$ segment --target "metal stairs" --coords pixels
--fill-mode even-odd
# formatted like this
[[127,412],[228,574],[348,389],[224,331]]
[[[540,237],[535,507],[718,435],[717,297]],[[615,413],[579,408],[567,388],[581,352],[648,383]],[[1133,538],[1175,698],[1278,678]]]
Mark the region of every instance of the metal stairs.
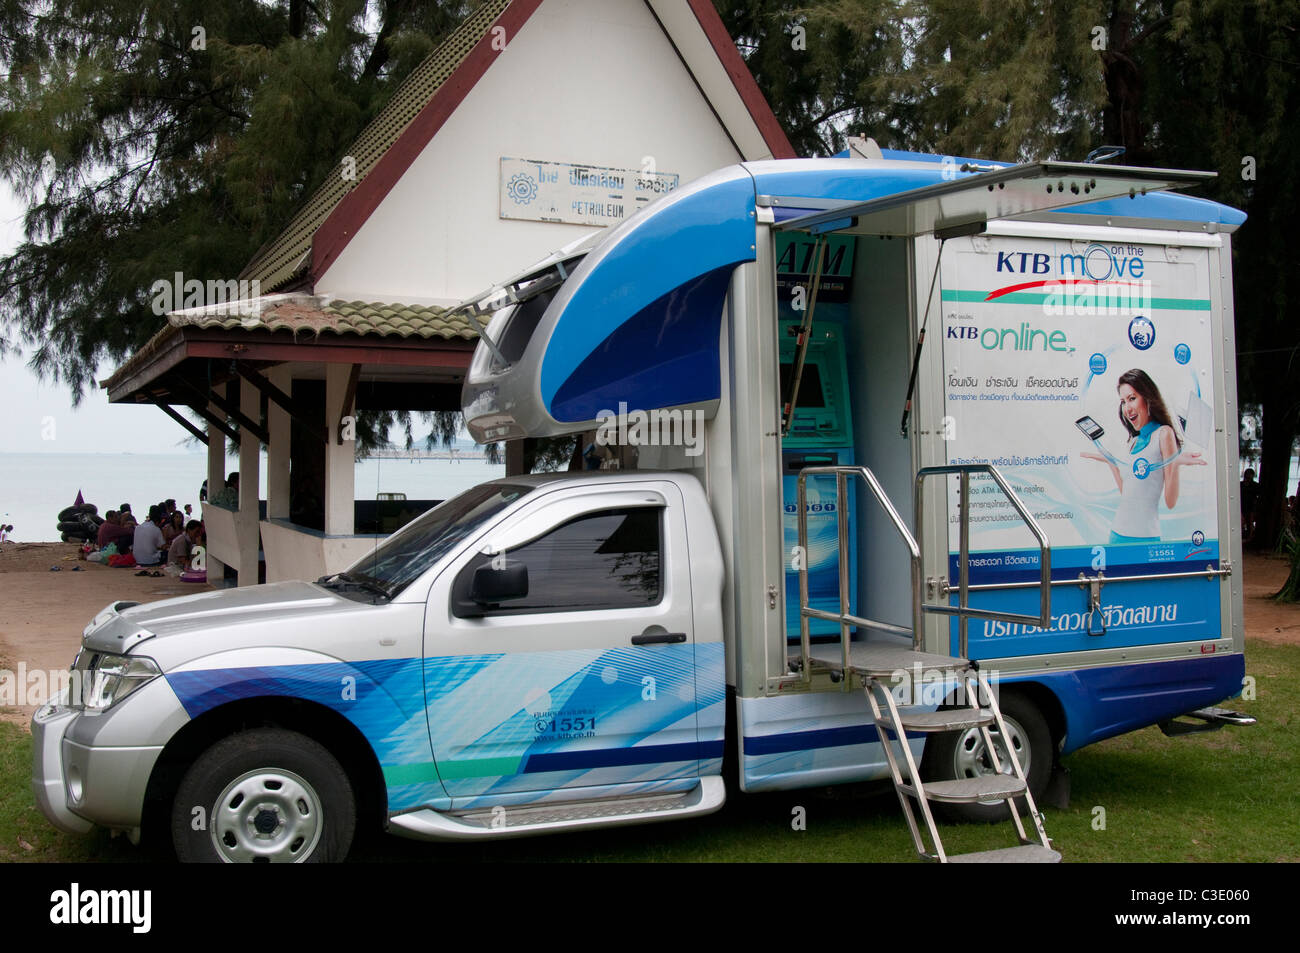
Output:
[[[788,661],[811,690],[814,672],[825,672],[846,692],[857,675],[871,710],[901,806],[919,857],[941,863],[1057,863],[1062,856],[1052,848],[1014,746],[1005,745],[1006,771],[989,729],[995,726],[1001,739],[1009,737],[997,700],[985,674],[967,656],[967,631],[969,618],[1001,619],[1047,627],[1050,623],[1050,546],[1044,533],[993,465],[948,465],[920,469],[915,484],[916,537],[909,531],[873,473],[864,466],[805,467],[798,477],[798,526],[800,551],[807,552],[806,480],[810,475],[835,475],[838,528],[840,612],[835,613],[810,607],[806,561],[799,564],[800,652]],[[996,483],[1038,541],[1040,552],[1040,612],[1037,617],[969,606],[970,477],[980,472]],[[911,629],[850,614],[848,603],[848,557],[847,478],[861,477],[906,545],[911,557],[913,625]],[[924,601],[921,552],[916,539],[924,537],[920,520],[924,511],[922,490],[926,477],[959,475],[959,534],[957,604]],[[949,856],[943,848],[930,803],[1005,803],[1019,839],[1017,846]],[[924,781],[906,735],[927,734],[979,730],[992,768],[991,774],[953,780]],[[894,690],[904,686],[907,700],[915,700],[920,681],[935,677],[955,682],[961,706],[929,711],[901,711]],[[922,651],[923,617],[927,612],[957,619],[959,658]],[[813,618],[834,621],[840,625],[839,644],[811,644],[808,622]],[[912,647],[884,642],[852,641],[852,627],[911,637]],[[1033,822],[1034,836],[1028,834],[1014,799],[1022,797]],[[916,815],[918,809],[930,842],[924,840]]]
[[[920,858],[941,863],[1058,863],[1062,856],[1052,848],[1013,746],[1004,747],[1010,773],[1003,773],[1004,766],[988,729],[995,724],[1002,739],[1008,736],[997,701],[985,676],[957,658],[959,669],[940,670],[957,676],[967,706],[920,713],[902,713],[890,685],[880,677],[863,678],[863,687],[887,758],[898,799]],[[951,856],[945,852],[930,806],[930,801],[955,803],[1004,802],[1019,839],[1018,846]],[[972,778],[924,782],[906,737],[907,732],[930,734],[971,729],[976,727],[981,733],[994,773]],[[1023,796],[1036,836],[1029,836],[1014,801]],[[929,845],[924,839],[915,815],[918,809],[929,835]]]

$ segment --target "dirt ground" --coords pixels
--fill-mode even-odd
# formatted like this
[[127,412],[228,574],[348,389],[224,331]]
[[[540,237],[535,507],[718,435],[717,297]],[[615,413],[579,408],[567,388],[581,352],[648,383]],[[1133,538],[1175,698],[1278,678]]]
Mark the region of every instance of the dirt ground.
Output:
[[[17,674],[21,662],[26,672],[67,670],[79,649],[82,631],[95,615],[112,601],[123,600],[149,602],[207,590],[207,585],[184,583],[169,575],[158,578],[134,576],[139,569],[114,569],[80,559],[76,543],[6,543],[0,549],[0,668]],[[26,699],[38,703],[0,709],[0,719],[27,725],[41,698]],[[37,684],[27,679],[28,687]]]
[[1289,563],[1284,557],[1272,555],[1258,555],[1246,553],[1245,558],[1244,589],[1244,609],[1247,637],[1278,645],[1300,645],[1300,604],[1283,604],[1275,602],[1272,597],[1284,585],[1289,573]]
[[[80,560],[75,544],[51,543],[6,543],[0,554],[0,669],[16,673],[21,662],[29,672],[67,669],[77,653],[83,629],[103,607],[118,599],[148,602],[206,590],[209,586],[183,583],[172,577],[136,577],[137,569],[114,569]],[[1246,554],[1244,572],[1246,635],[1273,644],[1300,645],[1300,604],[1279,605],[1270,598],[1283,584],[1288,574],[1288,563],[1281,557]],[[28,725],[36,704],[0,709],[0,719]],[[43,699],[26,699],[39,704]]]

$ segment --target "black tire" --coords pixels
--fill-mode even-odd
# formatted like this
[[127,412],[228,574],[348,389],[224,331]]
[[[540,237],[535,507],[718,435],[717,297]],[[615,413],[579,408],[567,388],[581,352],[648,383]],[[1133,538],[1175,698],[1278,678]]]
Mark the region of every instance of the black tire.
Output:
[[58,521],[63,522],[77,519],[78,516],[82,514],[93,516],[97,513],[97,506],[93,504],[83,504],[70,506],[61,511],[58,516]]
[[333,755],[312,738],[287,730],[266,728],[242,732],[217,742],[195,760],[181,780],[171,810],[171,833],[177,856],[182,862],[341,862],[347,855],[355,832],[356,814],[355,797],[346,773]]
[[60,521],[56,527],[59,531],[73,535],[84,535],[88,532],[88,528],[86,524],[76,519]]
[[[1016,744],[1017,754],[1024,768],[1024,752],[1029,754],[1026,776],[1035,803],[1040,804],[1051,776],[1054,754],[1050,730],[1036,704],[1027,696],[1006,688],[1000,693],[999,704],[1004,721]],[[922,777],[929,781],[951,780],[991,771],[981,735],[975,730],[932,735],[926,746],[922,767]],[[1006,822],[1010,816],[1004,801],[992,803],[959,804],[932,802],[934,811],[950,821],[976,823]],[[1011,773],[1004,754],[1005,748],[994,725],[989,729],[999,749],[999,757],[1005,773]],[[1026,817],[1026,801],[1022,796],[1015,801],[1023,821]],[[979,763],[983,765],[983,771],[972,770]]]

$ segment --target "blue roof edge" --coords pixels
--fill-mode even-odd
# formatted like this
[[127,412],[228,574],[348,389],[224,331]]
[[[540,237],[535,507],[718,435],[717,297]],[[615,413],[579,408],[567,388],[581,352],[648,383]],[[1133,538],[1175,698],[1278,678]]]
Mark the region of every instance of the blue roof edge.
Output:
[[[1207,199],[1170,192],[1153,192],[1135,199],[1116,199],[1071,206],[1067,213],[1116,218],[1134,218],[1215,224],[1234,229],[1246,221],[1247,215],[1237,208]],[[959,164],[968,162],[1006,167],[1014,164],[1000,161],[887,149],[881,149],[884,160],[931,163],[939,166],[946,158]],[[849,149],[836,154],[831,158],[851,158]]]

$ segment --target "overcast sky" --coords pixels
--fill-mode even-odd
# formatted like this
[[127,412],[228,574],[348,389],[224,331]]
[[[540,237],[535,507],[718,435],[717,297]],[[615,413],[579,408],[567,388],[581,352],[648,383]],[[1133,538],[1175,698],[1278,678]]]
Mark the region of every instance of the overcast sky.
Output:
[[[186,443],[187,433],[155,407],[109,405],[105,391],[99,390],[86,394],[80,406],[74,410],[68,388],[44,383],[26,366],[30,353],[10,354],[0,360],[0,422],[0,452],[104,453],[127,451],[138,453],[194,452],[203,449]],[[23,241],[22,218],[26,208],[6,184],[0,181],[0,257],[7,256]],[[100,380],[113,371],[112,365],[100,368]]]
[[[98,388],[84,395],[81,405],[74,409],[68,387],[43,382],[27,367],[30,352],[0,358],[0,439],[0,452],[46,453],[170,453],[203,452],[203,447],[189,439],[189,433],[154,406],[108,404],[106,392]],[[0,179],[0,257],[6,257],[23,241],[22,220],[26,207]],[[116,367],[112,362],[101,366],[96,380],[106,379]],[[415,436],[417,443],[423,440],[424,431],[417,426]]]

